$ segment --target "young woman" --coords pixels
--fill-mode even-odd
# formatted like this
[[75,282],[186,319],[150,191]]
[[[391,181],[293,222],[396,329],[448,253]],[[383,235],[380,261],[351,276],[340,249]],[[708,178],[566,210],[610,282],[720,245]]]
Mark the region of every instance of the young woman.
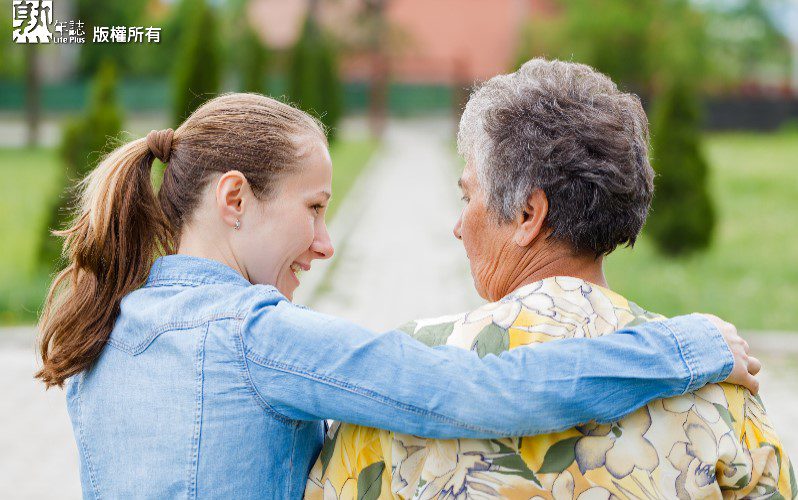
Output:
[[[730,325],[720,323],[720,330],[698,315],[642,325],[596,340],[576,340],[480,358],[473,352],[445,348],[429,348],[400,332],[377,333],[290,303],[300,272],[309,270],[313,260],[331,258],[333,251],[323,218],[330,195],[332,169],[324,133],[317,122],[297,109],[257,94],[228,94],[205,103],[176,130],[155,131],[110,153],[82,184],[82,203],[71,228],[62,232],[69,264],[53,283],[40,324],[43,368],[37,375],[49,386],[66,384],[68,406],[80,454],[82,484],[85,497],[299,497],[323,438],[323,419],[334,419],[437,438],[529,435],[564,428],[593,419],[613,419],[655,398],[676,395],[734,374],[731,381],[751,383],[742,341]],[[154,157],[168,164],[156,198],[149,177]],[[618,394],[627,396],[597,401],[595,394],[606,390]]]

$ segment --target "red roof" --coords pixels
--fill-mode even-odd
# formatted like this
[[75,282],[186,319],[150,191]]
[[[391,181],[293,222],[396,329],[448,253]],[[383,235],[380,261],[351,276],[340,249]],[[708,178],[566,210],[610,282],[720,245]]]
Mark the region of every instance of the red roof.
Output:
[[[535,15],[551,15],[554,10],[552,0],[386,0],[385,14],[389,26],[386,36],[392,79],[396,81],[446,83],[456,81],[464,83],[485,79],[510,70],[516,58],[521,28],[526,20]],[[362,26],[357,14],[364,3],[360,0],[321,1],[319,15],[324,25],[351,48],[344,55],[343,73],[346,79],[363,79],[368,77],[369,71],[363,41],[354,35]],[[288,47],[294,42],[307,10],[307,2],[303,0],[253,0],[250,5],[249,16],[271,45],[277,47]]]

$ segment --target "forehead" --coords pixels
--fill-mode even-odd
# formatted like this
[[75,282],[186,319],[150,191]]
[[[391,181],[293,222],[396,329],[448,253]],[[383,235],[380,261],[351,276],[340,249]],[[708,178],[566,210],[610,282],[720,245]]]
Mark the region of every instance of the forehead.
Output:
[[468,160],[458,181],[458,186],[464,189],[471,188],[476,184],[476,178],[475,171],[472,160]]
[[287,176],[284,180],[286,186],[291,186],[302,191],[313,191],[321,189],[329,192],[331,183],[332,173],[332,162],[326,146],[320,141],[313,145],[309,145],[296,160],[298,164],[296,170]]

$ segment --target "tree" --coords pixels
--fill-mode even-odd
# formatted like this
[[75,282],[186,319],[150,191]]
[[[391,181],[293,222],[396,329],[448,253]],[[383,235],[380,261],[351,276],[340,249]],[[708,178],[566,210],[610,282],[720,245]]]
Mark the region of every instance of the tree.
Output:
[[221,75],[221,62],[216,21],[213,10],[207,5],[205,0],[185,0],[193,3],[195,8],[190,13],[190,19],[186,27],[180,45],[174,79],[173,123],[179,124],[204,102],[219,92]]
[[47,226],[48,234],[43,240],[40,252],[40,262],[46,266],[60,265],[60,239],[48,235],[50,229],[60,229],[65,227],[71,215],[70,210],[77,202],[72,188],[76,182],[85,177],[103,155],[113,149],[122,129],[122,112],[117,99],[116,91],[117,83],[115,65],[106,59],[100,66],[94,78],[86,111],[82,116],[67,123],[64,129],[59,151],[64,169],[62,194],[54,203]]
[[302,109],[317,116],[327,128],[328,138],[334,140],[336,132],[335,128],[342,114],[343,102],[342,88],[339,78],[337,57],[333,42],[327,38],[316,21],[313,8],[311,8],[300,37],[292,51],[289,72],[289,92],[291,100]]
[[26,72],[25,85],[26,83],[25,96],[25,110],[27,130],[27,146],[32,148],[38,145],[39,137],[39,129],[41,118],[41,78],[39,66],[38,47],[34,44],[26,44],[25,50]]
[[650,74],[649,50],[651,28],[655,25],[657,5],[664,2],[651,0],[606,0],[599,3],[592,0],[566,0],[569,5],[568,31],[576,42],[574,52],[578,61],[586,62],[600,71],[609,75],[618,83],[630,88],[641,89],[645,87]]
[[571,0],[562,0],[558,5],[562,8],[553,18],[533,19],[526,23],[522,32],[515,66],[519,67],[528,60],[540,55],[585,63],[608,75],[621,86],[634,89],[644,89],[649,80],[652,61],[648,58],[651,45],[650,35],[652,28],[656,23],[656,16],[659,4],[673,0]]
[[264,93],[265,89],[264,80],[269,59],[269,54],[267,49],[263,44],[259,36],[253,29],[249,23],[246,23],[241,39],[240,48],[240,74],[241,80],[240,87],[243,92],[251,92]]
[[[787,9],[770,0],[740,0],[733,2],[722,0],[703,0],[702,7],[707,14],[709,27],[708,34],[707,58],[726,85],[738,85],[753,80],[779,84],[789,79],[790,47],[786,29],[781,33],[778,23],[780,14],[786,14]],[[768,7],[773,9],[770,13]]]
[[95,74],[99,69],[102,62],[108,59],[113,60],[121,73],[128,74],[133,64],[133,55],[137,47],[135,43],[126,44],[112,43],[91,43],[93,34],[93,27],[98,26],[110,27],[115,26],[133,27],[141,24],[147,0],[128,0],[116,2],[110,2],[106,0],[75,0],[76,17],[85,23],[87,43],[80,45],[77,68],[79,74],[87,78]]
[[661,252],[671,255],[686,254],[707,248],[711,242],[716,219],[714,207],[707,184],[708,178],[708,164],[702,152],[700,88],[708,70],[705,56],[707,43],[705,17],[686,0],[669,0],[658,7],[656,29],[652,29],[649,58],[657,64],[652,68],[650,88],[655,92],[652,124],[653,152],[652,164],[657,174],[655,195],[646,229]]
[[707,40],[705,16],[688,0],[576,0],[564,0],[563,20],[559,29],[546,31],[544,26],[529,25],[523,45],[526,51],[551,47],[556,55],[588,64],[611,77],[620,87],[643,93],[654,98],[653,149],[653,165],[658,174],[654,202],[646,229],[663,252],[674,255],[687,253],[707,247],[710,243],[715,220],[713,205],[706,185],[708,166],[701,152],[701,138],[700,89],[708,74],[706,56]]
[[653,144],[653,166],[657,174],[655,195],[646,229],[662,252],[671,255],[681,255],[705,248],[710,244],[716,219],[715,212],[707,187],[708,165],[700,147],[700,110],[695,90],[682,77],[678,77],[669,84],[657,101],[652,128]]

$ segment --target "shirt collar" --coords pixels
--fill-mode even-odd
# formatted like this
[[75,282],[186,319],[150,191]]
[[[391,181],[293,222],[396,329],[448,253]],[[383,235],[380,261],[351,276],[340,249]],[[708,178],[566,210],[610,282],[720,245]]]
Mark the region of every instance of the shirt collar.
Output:
[[180,284],[193,286],[205,284],[222,284],[226,283],[247,286],[252,284],[238,272],[232,268],[215,260],[181,254],[175,254],[158,257],[152,267],[147,281],[144,286],[152,286],[176,284]]

